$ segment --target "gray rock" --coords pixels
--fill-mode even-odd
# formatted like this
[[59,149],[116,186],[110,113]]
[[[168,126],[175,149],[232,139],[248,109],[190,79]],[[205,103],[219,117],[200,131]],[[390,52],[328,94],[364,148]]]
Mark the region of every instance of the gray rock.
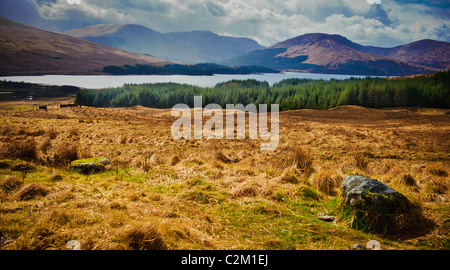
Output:
[[66,249],[73,250],[81,250],[81,245],[79,241],[75,240],[70,240],[72,241],[67,242],[66,247]]
[[367,249],[372,250],[381,250],[381,246],[380,242],[379,242],[375,240],[371,240],[367,243],[366,247]]
[[407,198],[402,194],[386,185],[376,180],[357,175],[345,176],[341,187],[343,202],[354,209],[373,213],[386,214],[402,213],[410,210],[411,204]]
[[320,220],[327,222],[332,222],[338,217],[332,216],[318,216],[317,218]]
[[83,174],[87,175],[102,172],[106,170],[106,166],[110,164],[109,160],[105,158],[90,158],[92,159],[79,160],[73,161],[70,166],[68,170],[73,171]]
[[102,158],[100,162],[102,164],[106,166],[107,165],[111,164],[110,160],[106,158]]
[[365,249],[367,248],[362,245],[357,244],[353,244],[351,248],[353,250],[367,250]]

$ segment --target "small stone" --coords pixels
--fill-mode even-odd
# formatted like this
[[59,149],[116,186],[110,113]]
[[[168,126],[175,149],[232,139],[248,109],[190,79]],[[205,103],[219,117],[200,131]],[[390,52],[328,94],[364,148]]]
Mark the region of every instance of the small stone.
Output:
[[90,158],[92,159],[79,160],[73,161],[70,166],[69,170],[77,172],[81,174],[89,175],[90,174],[98,173],[102,172],[106,170],[105,166],[110,164],[109,160],[105,158]]
[[338,217],[332,216],[318,216],[317,218],[320,220],[327,222],[332,222]]
[[366,247],[363,246],[358,244],[353,244],[351,248],[353,250],[366,250]]
[[381,246],[380,242],[379,242],[375,240],[371,240],[367,243],[366,247],[367,249],[376,250],[381,250]]
[[105,158],[102,158],[100,161],[101,165],[102,164],[106,166],[111,164],[109,163],[111,163],[109,159]]
[[79,241],[75,240],[70,240],[72,241],[67,242],[66,247],[67,249],[72,250],[81,250],[81,243],[80,245]]

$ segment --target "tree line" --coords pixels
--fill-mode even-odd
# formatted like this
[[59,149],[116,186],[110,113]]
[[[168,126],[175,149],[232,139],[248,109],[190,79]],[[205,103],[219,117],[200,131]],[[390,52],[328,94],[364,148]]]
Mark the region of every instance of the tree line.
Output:
[[106,73],[116,75],[181,75],[204,76],[211,76],[215,74],[242,74],[265,73],[279,73],[279,71],[270,68],[259,66],[234,66],[232,67],[220,65],[212,63],[202,63],[200,64],[192,65],[170,64],[163,66],[143,65],[139,64],[132,66],[133,65],[113,66],[107,66],[103,68],[103,72]]
[[450,70],[433,74],[408,78],[352,78],[344,80],[337,80],[287,79],[273,85],[255,80],[231,81],[219,84],[211,88],[198,87],[185,84],[166,83],[146,84],[127,84],[122,87],[97,90],[79,91],[74,102],[79,105],[98,107],[128,107],[138,105],[155,108],[171,108],[175,105],[182,103],[193,107],[194,96],[202,96],[204,105],[214,103],[225,108],[226,104],[256,104],[280,104],[280,110],[315,109],[327,109],[343,105],[357,105],[374,108],[401,107],[421,107],[450,108]]

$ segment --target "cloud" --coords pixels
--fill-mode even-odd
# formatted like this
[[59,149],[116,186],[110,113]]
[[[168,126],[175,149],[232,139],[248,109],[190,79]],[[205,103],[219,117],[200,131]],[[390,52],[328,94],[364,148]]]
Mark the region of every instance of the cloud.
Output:
[[[17,8],[22,8],[26,5],[35,9],[39,15],[40,25],[51,25],[52,30],[58,27],[62,30],[98,23],[131,23],[140,24],[161,32],[207,30],[222,34],[253,38],[263,45],[272,45],[280,41],[300,35],[313,32],[321,32],[343,35],[351,40],[365,45],[394,46],[426,38],[450,41],[450,16],[448,12],[450,5],[448,1],[382,0],[380,5],[371,5],[365,0],[245,0],[121,0],[117,1],[97,0],[81,0],[81,5],[69,5],[66,0],[16,0]],[[11,0],[2,0],[10,3],[7,9],[11,9]],[[1,11],[0,15],[4,16],[9,12]]]
[[145,10],[148,12],[157,12],[162,13],[167,12],[170,8],[170,4],[162,2],[163,1],[156,1],[134,0],[120,0],[119,3],[119,7],[124,10],[132,8],[133,9],[138,9]]
[[222,17],[226,15],[226,11],[223,8],[223,7],[212,2],[208,2],[210,3],[206,3],[206,5],[208,8],[208,9],[211,14],[211,15],[216,16]]

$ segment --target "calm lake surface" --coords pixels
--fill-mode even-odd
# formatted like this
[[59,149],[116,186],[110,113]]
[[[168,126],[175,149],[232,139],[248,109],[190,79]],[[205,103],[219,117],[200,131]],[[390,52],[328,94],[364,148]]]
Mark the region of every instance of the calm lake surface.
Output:
[[88,75],[84,76],[68,75],[55,75],[33,76],[20,76],[0,77],[1,80],[42,84],[55,85],[61,86],[68,85],[91,89],[96,89],[114,87],[120,87],[126,84],[161,83],[171,82],[176,83],[193,85],[203,87],[214,87],[217,83],[226,82],[234,79],[238,80],[255,79],[261,81],[266,81],[271,85],[285,79],[292,78],[320,79],[327,80],[333,79],[344,80],[352,77],[359,78],[363,78],[367,76],[343,75],[321,74],[304,73],[286,72],[287,73],[273,74],[232,75],[197,76],[177,75],[128,75],[124,76],[106,75]]

